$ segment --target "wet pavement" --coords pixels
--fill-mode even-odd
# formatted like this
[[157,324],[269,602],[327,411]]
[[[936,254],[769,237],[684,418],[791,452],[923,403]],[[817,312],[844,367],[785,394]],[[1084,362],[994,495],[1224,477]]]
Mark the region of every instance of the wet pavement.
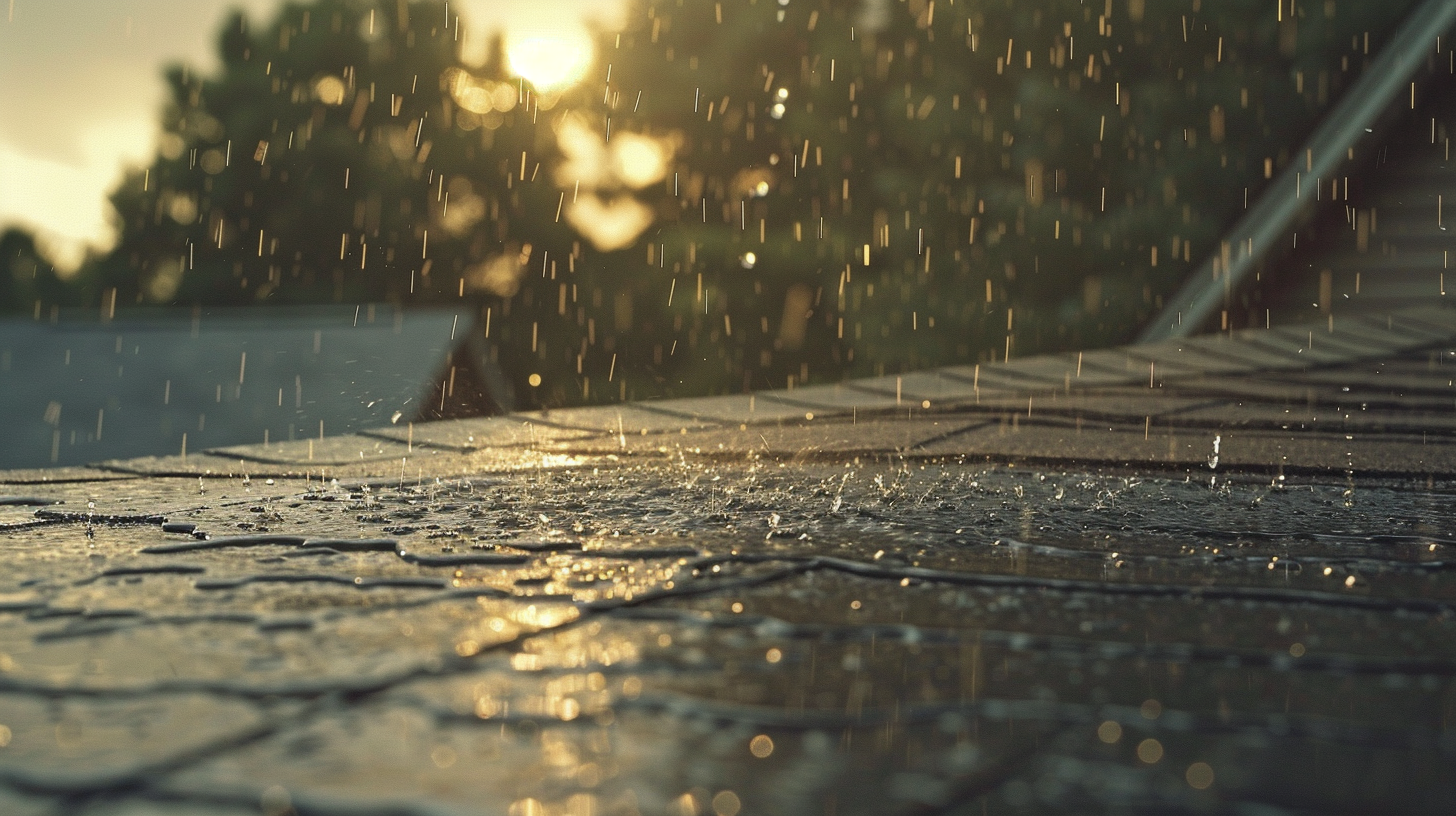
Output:
[[1435,310],[1386,325],[1241,335],[1191,344],[1044,358],[816,389],[397,427],[351,436],[0,476],[0,537],[9,568],[0,578],[0,813],[592,814],[1443,813],[1456,795],[1456,512],[1455,319]]

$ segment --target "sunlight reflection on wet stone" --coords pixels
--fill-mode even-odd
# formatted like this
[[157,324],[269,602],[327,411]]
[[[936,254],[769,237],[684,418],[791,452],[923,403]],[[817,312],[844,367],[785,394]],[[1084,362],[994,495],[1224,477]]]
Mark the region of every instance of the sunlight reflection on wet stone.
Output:
[[[917,464],[672,463],[660,461],[402,485],[213,480],[183,513],[193,532],[162,533],[159,524],[70,521],[8,532],[14,547],[0,620],[0,720],[13,736],[0,753],[0,780],[22,792],[187,799],[224,813],[280,786],[298,812],[343,812],[391,801],[410,814],[433,802],[455,813],[918,812],[982,800],[1001,808],[1101,808],[1115,802],[1200,811],[1221,800],[1339,802],[1330,773],[1352,777],[1369,761],[1394,761],[1427,783],[1420,791],[1367,775],[1362,801],[1401,801],[1420,809],[1448,794],[1441,771],[1456,746],[1439,723],[1456,662],[1449,622],[1456,592],[1445,579],[1450,508],[1438,492],[1367,486],[1350,503],[1341,488],[1236,482],[1220,487],[1174,480]],[[147,505],[141,496],[97,505],[93,518]],[[1336,523],[1313,532],[1302,519],[1333,512]],[[1309,744],[1323,745],[1319,770],[1305,764]],[[1215,508],[1226,526],[1210,531],[1203,517]],[[178,731],[166,722],[207,723]]]
[[[168,68],[155,155],[114,185],[117,243],[65,275],[26,231],[0,233],[0,396],[19,462],[91,465],[0,474],[0,814],[262,813],[266,816],[707,816],[911,814],[1444,812],[1456,796],[1456,557],[1456,311],[1447,307],[1441,185],[1449,179],[1449,79],[1440,77],[1456,4],[1445,0],[1285,4],[962,0],[643,0],[579,37],[461,38],[461,1],[307,0],[254,20],[238,11],[218,26],[216,63]],[[11,3],[0,45],[25,37],[37,5]],[[1218,335],[1120,346],[1140,324],[1150,339],[1202,328]],[[1351,241],[1344,264],[1306,248]],[[71,40],[104,14],[73,14]],[[1418,176],[1392,193],[1375,176]],[[1312,279],[1273,286],[1280,267]]]

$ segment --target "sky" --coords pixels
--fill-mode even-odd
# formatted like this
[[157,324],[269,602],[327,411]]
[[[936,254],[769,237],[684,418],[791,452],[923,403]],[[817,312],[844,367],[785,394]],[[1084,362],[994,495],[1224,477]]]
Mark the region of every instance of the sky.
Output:
[[[227,10],[241,7],[254,21],[270,19],[281,0],[0,0],[0,230],[15,225],[32,231],[62,270],[78,265],[88,247],[106,249],[114,239],[113,215],[106,198],[125,166],[146,164],[155,149],[158,115],[164,99],[163,66],[180,61],[208,72],[216,68],[213,44]],[[619,15],[622,0],[450,0],[471,28],[465,33],[467,53],[493,30],[504,30],[508,43],[529,38],[584,39],[583,21],[589,17],[610,25]]]

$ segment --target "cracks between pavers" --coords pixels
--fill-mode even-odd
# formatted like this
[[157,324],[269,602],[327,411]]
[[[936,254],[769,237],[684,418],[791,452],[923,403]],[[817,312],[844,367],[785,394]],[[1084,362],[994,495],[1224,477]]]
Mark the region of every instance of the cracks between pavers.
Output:
[[[1451,616],[1452,604],[1432,600],[1375,598],[1300,590],[1114,583],[965,573],[916,567],[889,567],[835,557],[737,553],[696,557],[679,565],[686,572],[725,565],[774,567],[756,575],[711,577],[667,589],[654,589],[626,598],[573,602],[567,598],[520,595],[484,588],[448,590],[443,579],[409,579],[408,587],[441,590],[419,600],[380,607],[402,608],[489,596],[525,602],[560,601],[578,609],[576,620],[523,632],[466,656],[440,656],[387,675],[342,682],[255,684],[209,681],[166,681],[127,689],[43,686],[0,679],[0,691],[60,699],[68,697],[141,697],[187,693],[206,693],[261,702],[289,698],[309,705],[302,715],[276,720],[221,738],[204,748],[113,773],[106,778],[60,784],[18,770],[0,768],[0,778],[18,790],[69,797],[133,794],[163,800],[172,795],[162,788],[166,776],[235,749],[306,726],[333,701],[355,703],[372,699],[413,681],[453,676],[477,670],[480,656],[512,649],[527,639],[558,632],[613,613],[629,619],[671,614],[671,610],[650,607],[664,601],[776,583],[810,571],[829,570],[866,578],[1081,593],[1175,597],[1197,600],[1234,600]],[[1456,667],[1444,661],[1359,659],[1336,655],[1311,655],[1296,660],[1279,655],[1202,648],[1187,644],[1125,644],[1010,633],[980,632],[978,636],[1017,649],[1083,657],[1140,658],[1173,662],[1209,662],[1274,669],[1369,674],[1454,675]],[[623,707],[698,714],[777,727],[856,727],[876,724],[886,714],[871,710],[858,719],[792,713],[684,698],[650,697]],[[1091,722],[1094,717],[1138,722],[1131,713],[1069,704],[1049,709],[1037,701],[984,701],[909,709],[911,718],[928,718],[952,713],[1029,718],[1062,724]],[[1263,723],[1202,721],[1191,728],[1211,733],[1230,728],[1378,746],[1400,741],[1395,735],[1341,723],[1286,718]],[[780,636],[813,639],[900,638],[927,642],[964,643],[965,633],[919,627],[827,626],[760,619],[754,623]],[[394,539],[315,539],[261,534],[151,548],[157,554],[237,546],[279,545],[327,552],[387,550],[405,558]],[[197,589],[224,589],[262,580],[323,581],[367,589],[375,584],[344,576],[288,573],[199,583]],[[258,616],[221,614],[213,616],[173,616],[133,619],[107,632],[144,624],[182,624],[203,621],[266,623]],[[204,568],[181,564],[160,564],[154,566],[112,568],[80,581],[86,583],[110,577],[164,573],[192,574]],[[1018,756],[1008,771],[962,780],[972,799],[1006,781],[1027,758]],[[690,557],[700,550],[573,551],[578,557]],[[73,514],[56,523],[100,522],[95,515]],[[321,802],[314,812],[375,813],[350,805],[334,812]],[[424,813],[431,809],[424,805],[377,812]],[[502,554],[518,565],[537,555]],[[1171,711],[1164,727],[1174,728],[1181,713]],[[401,586],[402,579],[380,579],[379,586]],[[1449,739],[1433,739],[1440,750],[1450,750]],[[127,610],[110,610],[107,619],[125,617]],[[1420,742],[1428,735],[1405,732],[1405,737]],[[243,802],[222,795],[218,802]]]

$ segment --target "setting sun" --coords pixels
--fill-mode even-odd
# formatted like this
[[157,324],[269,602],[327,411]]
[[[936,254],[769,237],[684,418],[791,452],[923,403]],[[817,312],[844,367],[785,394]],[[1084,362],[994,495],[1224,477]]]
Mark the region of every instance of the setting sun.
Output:
[[512,42],[507,49],[507,58],[510,71],[531,83],[537,90],[545,92],[559,91],[580,80],[590,66],[593,49],[590,39],[584,35],[577,37],[561,35],[537,36]]

